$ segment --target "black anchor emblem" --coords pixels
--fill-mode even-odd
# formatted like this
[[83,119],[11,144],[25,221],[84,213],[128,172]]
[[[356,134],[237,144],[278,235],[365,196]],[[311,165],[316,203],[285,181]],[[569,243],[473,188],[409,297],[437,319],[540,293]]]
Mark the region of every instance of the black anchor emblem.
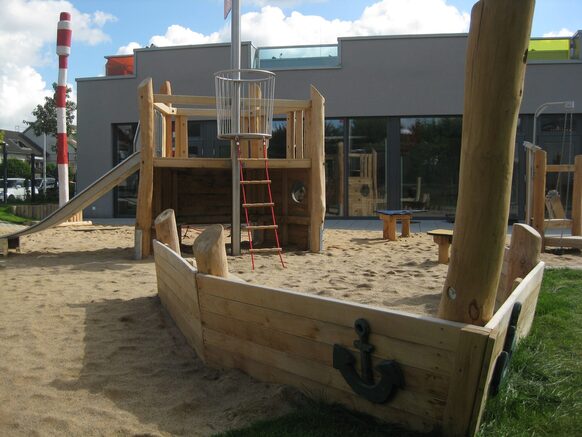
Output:
[[490,385],[490,394],[493,396],[497,395],[501,383],[505,377],[517,340],[517,325],[522,307],[521,302],[516,302],[513,307],[509,322],[503,349],[496,361]]
[[370,332],[370,327],[368,322],[364,319],[357,319],[354,326],[359,339],[354,341],[354,347],[360,350],[361,364],[361,377],[354,367],[355,359],[349,350],[337,344],[334,344],[333,355],[333,367],[341,372],[344,379],[355,393],[374,403],[386,403],[394,393],[400,388],[404,388],[404,378],[400,367],[396,361],[390,360],[386,360],[379,363],[376,367],[381,376],[378,382],[374,383],[372,360],[372,353],[375,347],[367,342]]

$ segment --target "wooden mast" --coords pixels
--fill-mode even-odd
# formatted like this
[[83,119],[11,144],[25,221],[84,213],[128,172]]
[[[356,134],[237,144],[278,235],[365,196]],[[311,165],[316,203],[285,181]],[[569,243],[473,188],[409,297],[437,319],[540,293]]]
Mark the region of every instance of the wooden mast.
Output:
[[445,319],[481,325],[485,324],[492,316],[503,258],[509,208],[517,119],[522,96],[526,62],[534,5],[534,0],[481,0],[473,7],[468,42],[466,63],[461,161],[456,219],[450,264],[440,303],[439,316]]
[[309,146],[308,150],[311,161],[311,171],[310,178],[311,184],[310,201],[310,222],[309,243],[310,251],[315,253],[323,251],[323,225],[325,217],[326,202],[325,195],[325,179],[324,136],[325,124],[324,105],[325,101],[323,97],[315,87],[311,86],[311,106],[309,125]]

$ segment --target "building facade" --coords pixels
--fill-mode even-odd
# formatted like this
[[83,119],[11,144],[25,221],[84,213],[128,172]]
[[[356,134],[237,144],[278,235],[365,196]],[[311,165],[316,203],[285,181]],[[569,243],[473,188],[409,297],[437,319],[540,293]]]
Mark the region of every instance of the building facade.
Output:
[[[467,34],[339,38],[338,45],[255,48],[249,41],[242,46],[242,68],[266,68],[276,73],[276,98],[307,99],[311,83],[322,93],[326,100],[326,186],[327,214],[331,217],[371,217],[376,209],[414,208],[427,210],[426,216],[441,217],[454,214],[457,195],[462,123],[464,70]],[[214,95],[214,72],[229,68],[231,47],[227,44],[138,49],[125,59],[108,58],[108,62],[124,63],[124,69],[108,68],[109,76],[77,79],[78,104],[78,186],[82,189],[133,152],[133,138],[137,124],[137,86],[145,78],[152,76],[156,90],[166,79],[171,82],[173,94]],[[580,53],[582,31],[571,38],[532,40],[517,133],[511,215],[523,219],[525,159],[523,141],[532,140],[535,109],[547,102],[574,102],[582,106],[582,59]],[[582,110],[561,104],[549,106],[537,119],[537,143],[547,150],[550,163],[566,163],[582,150]],[[134,214],[137,180],[135,176],[85,210],[86,217],[130,217]],[[229,144],[216,139],[216,123],[212,120],[190,120],[188,127],[190,156],[227,157],[231,153]],[[286,120],[275,120],[269,153],[272,158],[284,157]],[[572,182],[563,177],[557,183],[563,185]]]

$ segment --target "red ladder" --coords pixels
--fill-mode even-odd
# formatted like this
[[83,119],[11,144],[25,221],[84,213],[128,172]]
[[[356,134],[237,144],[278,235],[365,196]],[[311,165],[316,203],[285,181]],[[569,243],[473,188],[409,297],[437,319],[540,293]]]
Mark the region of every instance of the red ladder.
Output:
[[[285,269],[285,264],[282,255],[282,247],[281,249],[278,233],[278,228],[274,211],[274,205],[271,188],[271,179],[269,174],[269,170],[267,152],[268,147],[265,140],[263,142],[263,158],[241,158],[240,141],[236,141],[240,172],[240,182],[242,190],[243,200],[242,205],[245,211],[246,227],[248,235],[252,267],[254,271],[254,254],[261,252],[268,252],[277,251],[281,264]],[[252,230],[273,230],[275,234],[276,248],[264,248],[258,249],[253,247],[252,234]],[[263,161],[265,164],[265,179],[259,180],[245,180],[244,176],[243,165],[244,161]],[[248,185],[266,185],[268,189],[268,202],[255,203],[251,203],[247,201],[246,191],[245,187]],[[272,225],[251,225],[249,219],[249,209],[254,208],[266,208],[267,207],[271,209]]]

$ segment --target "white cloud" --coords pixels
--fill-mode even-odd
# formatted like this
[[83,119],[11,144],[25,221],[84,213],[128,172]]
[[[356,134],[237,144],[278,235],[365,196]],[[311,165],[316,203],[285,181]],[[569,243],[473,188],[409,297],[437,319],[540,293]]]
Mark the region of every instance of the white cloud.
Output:
[[21,130],[25,128],[23,120],[29,120],[31,111],[36,105],[44,103],[44,97],[48,96],[52,93],[46,88],[46,84],[39,73],[29,66],[22,67],[11,63],[6,63],[0,66],[0,98],[2,102],[0,105],[0,128],[4,128],[10,130],[14,130],[16,126],[20,126]]
[[150,44],[160,47],[163,46],[177,45],[200,44],[214,43],[222,41],[223,39],[217,31],[209,35],[205,35],[179,25],[171,25],[166,31],[165,35],[155,35],[150,40]]
[[563,28],[558,31],[553,31],[543,34],[543,37],[569,37],[573,36],[574,32],[566,28]]
[[141,46],[140,44],[136,42],[130,42],[128,45],[120,47],[117,51],[116,55],[129,55],[133,54],[134,49],[138,49],[142,47]]
[[99,10],[91,14],[79,12],[70,1],[62,0],[2,0],[2,12],[0,16],[0,128],[13,129],[16,124],[22,126],[22,119],[31,119],[31,112],[37,104],[43,104],[44,96],[52,93],[51,87],[46,84],[35,69],[52,63],[56,64],[55,44],[56,30],[60,12],[67,11],[71,13],[74,43],[82,43],[95,45],[110,39],[102,28],[106,23],[116,20],[114,16]]
[[251,0],[247,3],[260,7],[269,5],[284,8],[288,8],[297,6],[301,4],[312,3],[324,3],[329,0]]
[[[249,12],[242,15],[241,19],[242,39],[251,41],[257,46],[293,45],[335,43],[338,37],[351,36],[444,33],[468,32],[470,15],[450,5],[444,0],[381,0],[365,8],[357,20],[330,20],[320,16],[304,14],[294,11],[287,15],[281,8],[271,5],[275,3],[281,6],[301,3],[301,0],[283,0],[276,2],[270,1],[257,12]],[[230,40],[230,27],[226,23],[221,29],[209,35],[205,35],[179,25],[171,25],[164,35],[153,36],[149,41],[157,46],[180,45],[225,42]],[[267,0],[254,0],[253,3],[261,5],[266,4]],[[312,2],[325,0],[304,0]]]

